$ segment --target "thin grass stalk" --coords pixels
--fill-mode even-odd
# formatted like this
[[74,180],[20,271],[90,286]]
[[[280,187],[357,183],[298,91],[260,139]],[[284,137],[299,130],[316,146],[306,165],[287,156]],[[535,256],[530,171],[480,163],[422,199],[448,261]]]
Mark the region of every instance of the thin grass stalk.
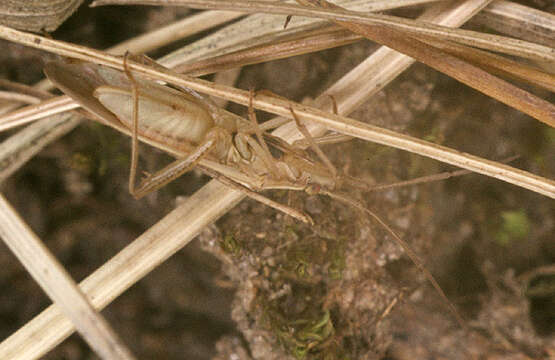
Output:
[[7,115],[2,117],[2,121],[0,124],[0,131],[4,131],[19,126],[33,122],[37,120],[63,112],[79,108],[79,105],[74,102],[69,96],[58,96],[41,102],[35,106],[28,106],[16,111],[12,112]]
[[[370,25],[360,24],[344,21],[334,21],[338,24],[369,39],[408,55],[429,66],[491,97],[525,113],[555,128],[555,106],[548,102],[497,77],[463,60],[415,38],[393,29],[379,25]],[[310,6],[321,7],[329,7],[333,9],[342,9],[324,0],[299,0],[300,3]]]
[[251,13],[262,13],[314,17],[334,21],[342,21],[366,25],[379,25],[416,35],[424,35],[462,43],[467,45],[521,57],[542,61],[555,62],[555,50],[546,46],[502,36],[481,33],[473,31],[460,29],[454,29],[442,26],[399,17],[377,14],[365,14],[358,12],[341,9],[311,8],[287,3],[244,0],[229,0],[225,1],[217,0],[96,0],[90,6],[112,5],[116,4],[123,5],[150,5],[183,6],[198,9],[209,9],[230,10]]
[[[314,16],[318,16],[329,19],[371,40],[403,52],[432,67],[476,89],[555,128],[555,106],[548,102],[532,94],[494,76],[467,62],[420,41],[416,35],[436,38],[438,28],[421,22],[381,15],[377,17],[369,13],[367,17],[320,0],[298,2],[304,5],[321,5],[305,8],[289,4],[242,0],[236,0],[223,2],[216,0],[149,0],[145,1],[125,0],[97,0],[93,5],[115,3],[119,4],[176,5],[189,6],[202,9],[213,8],[229,9],[232,5],[237,10],[249,12],[258,11],[262,12]],[[459,41],[473,37],[475,41],[471,42],[465,40],[464,43],[474,46],[480,46],[482,40],[488,39],[491,46],[493,41],[506,43],[514,49],[518,47],[520,56],[530,55],[527,49],[536,48],[535,52],[542,48],[543,60],[555,61],[555,50],[531,43],[517,42],[508,38],[493,38],[474,32],[451,37],[453,30],[443,30],[441,40]],[[407,38],[405,31],[409,32],[415,38]],[[510,51],[510,54],[514,55],[518,52]],[[423,28],[428,29],[424,34]],[[315,13],[309,12],[311,8]]]
[[36,104],[40,102],[40,101],[41,100],[36,97],[24,94],[18,92],[6,91],[1,91],[0,89],[0,100],[3,101],[16,102],[26,104]]
[[110,53],[122,55],[127,51],[132,51],[135,53],[145,53],[168,44],[216,27],[241,17],[245,16],[245,14],[231,11],[206,11],[190,16],[171,24],[155,30],[148,33],[123,42],[109,49]]
[[434,39],[427,39],[423,37],[421,40],[432,46],[471,63],[493,74],[544,88],[555,93],[555,75],[521,63],[490,53],[484,51],[453,43]]
[[[251,47],[274,43],[292,35],[319,28],[328,22],[315,18],[293,17],[284,30],[284,26],[286,18],[280,15],[252,14],[245,18],[216,31],[193,43],[175,51],[158,60],[168,67],[176,69],[182,64],[196,62],[204,59],[213,58]],[[337,0],[337,3],[359,11],[380,11],[395,8],[400,5],[409,3],[411,1],[399,1],[379,0],[375,1],[359,0]]]
[[555,14],[542,11],[510,1],[502,0],[494,1],[472,20],[472,23],[479,24],[495,30],[503,34],[535,42],[555,49]]
[[[39,99],[47,99],[53,96],[52,94],[35,88],[31,86],[3,79],[0,79],[0,87],[16,92],[27,95],[35,97]],[[0,113],[2,112],[0,109]]]
[[201,76],[238,67],[271,61],[310,53],[332,48],[352,43],[363,38],[351,32],[335,27],[326,27],[295,34],[293,36],[278,40],[272,43],[267,43],[232,52],[192,63],[186,63],[174,68],[175,72],[185,73],[191,76]]

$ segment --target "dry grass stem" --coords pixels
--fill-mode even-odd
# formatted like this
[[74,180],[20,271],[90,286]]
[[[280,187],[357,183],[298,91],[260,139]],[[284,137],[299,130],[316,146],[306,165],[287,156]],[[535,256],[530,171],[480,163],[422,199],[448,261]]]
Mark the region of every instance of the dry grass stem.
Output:
[[[285,29],[283,28],[285,19],[281,16],[262,14],[253,14],[211,34],[165,56],[159,60],[163,64],[181,73],[180,65],[196,62],[200,60],[213,58],[241,50],[266,44],[271,44],[293,35],[313,30],[326,25],[325,21],[313,18],[293,17]],[[359,11],[379,11],[394,8],[400,6],[400,2],[383,0],[370,2],[363,0],[341,0],[337,2]]]
[[[243,198],[243,194],[228,188],[213,180],[197,192],[184,203],[174,210],[81,283],[81,288],[88,296],[93,306],[100,310],[136,282],[192,240],[200,230],[224,214]],[[41,356],[73,332],[72,323],[60,312],[59,308],[51,306],[0,344],[0,359],[34,359]]]
[[69,96],[60,96],[47,100],[43,101],[38,104],[33,106],[29,106],[13,112],[5,116],[3,116],[0,122],[0,131],[3,131],[32,122],[36,120],[40,119],[80,107]]
[[473,17],[472,21],[488,27],[507,35],[545,45],[555,49],[555,14],[545,12],[510,1],[500,0],[494,1],[474,18]]
[[[213,79],[215,83],[220,83],[231,86],[234,86],[238,79],[241,73],[241,67],[235,67],[230,69],[226,69],[222,71],[216,72]],[[225,108],[228,104],[228,100],[215,98],[213,100],[216,105],[221,108]]]
[[428,39],[422,38],[421,40],[425,42],[429,45],[440,49],[448,53],[465,60],[493,74],[505,77],[537,86],[555,92],[555,75],[538,69],[491,53],[457,44],[434,39]]
[[[416,38],[408,39],[404,33],[397,33],[396,30],[407,31],[405,19],[397,19],[405,26],[392,26],[390,21],[355,22],[351,17],[347,20],[340,20],[338,16],[335,21],[352,31],[384,45],[388,46],[407,54],[428,65],[502,102],[520,110],[551,126],[555,126],[555,106],[536,96],[494,76],[489,73],[445,52],[433,46],[422,42]],[[238,0],[234,3],[238,10],[270,12],[286,14],[286,10],[296,15],[298,10],[304,15],[303,11],[290,7],[285,4],[277,4],[270,6],[265,3]],[[167,3],[174,5],[179,4],[203,8],[227,8],[230,3],[218,1],[205,1],[200,6],[198,1],[172,1]],[[313,8],[313,9],[341,13],[351,13],[341,7],[327,5]],[[517,46],[514,39],[488,38],[489,43],[496,46],[500,42]],[[419,22],[414,22],[418,24],[408,30],[411,34],[436,38],[432,33],[413,32],[415,28],[423,27]],[[545,56],[543,60],[550,58],[554,61],[555,57],[552,49],[538,45],[542,49]],[[483,34],[473,32],[472,36],[476,39],[487,39]],[[305,5],[309,5],[315,1],[299,1]],[[526,55],[523,47],[518,51],[519,55]],[[525,46],[529,48],[537,47],[535,44],[529,43]],[[477,44],[465,40],[465,43],[477,46]],[[504,71],[511,69],[505,64]],[[452,39],[445,36],[440,40]],[[149,0],[149,4],[155,3]],[[462,34],[458,39],[463,38]]]
[[131,51],[134,53],[145,53],[173,42],[201,32],[221,25],[245,15],[243,13],[224,11],[206,11],[185,18],[181,20],[143,35],[138,36],[132,39],[123,42],[109,49],[108,52],[122,55],[127,51]]
[[[352,32],[332,26],[327,27],[313,30],[304,31],[293,36],[267,44],[260,45],[199,61],[178,66],[175,71],[193,76],[200,76],[248,65],[259,63],[310,53],[351,43],[364,38]],[[481,67],[491,73],[542,87],[551,91],[555,91],[555,75],[540,70],[490,53],[458,44],[445,42],[437,39],[426,39],[422,36],[421,40],[433,46]]]
[[89,303],[86,297],[63,267],[21,218],[4,197],[0,194],[0,236],[26,269],[53,301],[65,316],[70,319],[77,330],[84,339],[99,356],[104,359],[135,359],[131,353],[121,341],[107,322]]
[[126,5],[136,4],[151,5],[184,6],[197,9],[214,9],[239,11],[249,13],[262,13],[313,17],[335,21],[341,21],[366,25],[381,25],[392,29],[417,35],[423,35],[458,42],[463,44],[507,54],[542,61],[555,62],[555,52],[552,48],[529,42],[501,36],[486,34],[468,30],[447,28],[442,26],[409,19],[377,14],[368,14],[342,9],[310,8],[291,4],[261,1],[239,0],[226,1],[214,0],[148,0],[144,1],[130,0],[96,0],[91,6],[111,5],[115,4]]
[[0,91],[0,100],[13,102],[17,102],[27,104],[35,104],[41,101],[37,98],[36,97],[16,92],[6,91]]
[[327,27],[322,29],[309,30],[293,34],[289,37],[239,50],[192,63],[186,63],[175,68],[175,72],[185,73],[191,76],[200,76],[248,65],[286,58],[319,51],[348,44],[363,39],[359,35],[338,28]]
[[[457,57],[452,56],[436,47],[400,32],[380,25],[374,25],[370,26],[343,21],[336,21],[336,23],[356,33],[410,56],[423,63],[452,77],[457,80],[491,97],[517,109],[555,128],[555,106],[548,102],[532,94],[496,77],[485,71]],[[316,5],[315,0],[299,0],[299,2],[310,6],[319,6],[342,10],[334,5],[322,0]],[[459,51],[463,49],[456,47]]]
[[3,79],[0,79],[0,87],[16,92],[29,95],[35,97],[39,99],[49,99],[53,95],[45,91],[39,90],[31,86],[18,83]]

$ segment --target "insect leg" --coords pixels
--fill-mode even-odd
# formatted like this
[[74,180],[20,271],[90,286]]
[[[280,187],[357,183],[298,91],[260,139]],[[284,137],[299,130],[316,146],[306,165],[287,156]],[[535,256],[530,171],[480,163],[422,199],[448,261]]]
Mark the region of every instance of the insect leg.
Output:
[[132,146],[132,151],[130,172],[129,179],[129,191],[134,197],[138,199],[174,180],[178,177],[192,169],[201,159],[205,155],[213,149],[219,141],[226,141],[230,136],[224,129],[216,128],[210,130],[203,141],[195,148],[193,152],[186,157],[173,162],[154,174],[149,175],[141,181],[138,187],[136,185],[136,176],[138,165],[139,146],[138,137],[138,127],[139,87],[135,79],[127,66],[127,60],[130,55],[127,52],[124,57],[124,69],[126,74],[130,81],[132,89],[133,107]]
[[274,201],[254,191],[222,174],[214,171],[204,166],[200,166],[203,172],[227,186],[239,191],[243,192],[249,197],[264,204],[299,220],[311,225],[314,225],[312,218],[307,214],[301,211]]
[[322,189],[314,189],[318,192],[329,196],[334,199],[347,204],[368,215],[372,218],[391,235],[397,244],[403,248],[406,254],[432,285],[447,306],[454,317],[461,327],[466,330],[467,326],[465,322],[455,307],[448,298],[434,277],[425,266],[423,262],[415,251],[411,248],[409,244],[405,241],[390,228],[388,224],[384,221],[376,214],[357,201],[347,196]]
[[[186,157],[181,159],[176,160],[157,172],[149,175],[141,181],[138,187],[135,187],[135,178],[130,178],[130,192],[134,197],[138,199],[174,180],[183,174],[189,171],[197,165],[200,160],[216,146],[219,140],[218,131],[224,133],[229,136],[223,129],[215,128],[209,133],[200,145],[196,147],[194,151]],[[136,162],[132,166],[132,171],[131,175],[135,176],[136,170]]]
[[[313,138],[314,142],[318,145],[326,145],[340,143],[350,141],[354,138],[352,136],[336,133],[330,133],[319,137]],[[292,146],[304,149],[310,146],[310,142],[306,139],[300,139],[293,142]]]
[[132,74],[129,70],[127,66],[127,61],[130,54],[129,52],[126,52],[124,56],[124,70],[131,83],[132,90],[133,106],[133,116],[132,139],[132,147],[131,160],[129,180],[129,186],[128,184],[129,191],[133,196],[137,197],[135,194],[136,174],[138,165],[139,148],[138,139],[138,106],[139,88],[137,83]]
[[252,102],[255,95],[254,91],[251,88],[250,93],[248,112],[248,116],[261,149],[258,154],[267,165],[271,173],[275,175],[278,179],[281,177],[274,158],[271,154],[267,145],[262,135],[262,132],[259,126],[257,121],[256,116]]
[[302,124],[300,120],[295,113],[292,107],[290,107],[290,111],[296,123],[298,129],[303,135],[310,145],[311,147],[316,153],[320,159],[326,166],[330,171],[334,179],[337,177],[337,171],[335,167],[324,153],[316,143],[308,130],[304,124]]

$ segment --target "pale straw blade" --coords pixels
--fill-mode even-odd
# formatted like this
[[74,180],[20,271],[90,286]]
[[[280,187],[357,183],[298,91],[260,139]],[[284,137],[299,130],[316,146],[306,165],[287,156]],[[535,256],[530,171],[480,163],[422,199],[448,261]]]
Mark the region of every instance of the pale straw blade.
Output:
[[131,353],[121,341],[105,319],[91,306],[86,297],[63,267],[21,218],[4,197],[0,194],[0,235],[6,244],[22,263],[26,269],[62,312],[72,323],[83,338],[102,359],[135,359]]

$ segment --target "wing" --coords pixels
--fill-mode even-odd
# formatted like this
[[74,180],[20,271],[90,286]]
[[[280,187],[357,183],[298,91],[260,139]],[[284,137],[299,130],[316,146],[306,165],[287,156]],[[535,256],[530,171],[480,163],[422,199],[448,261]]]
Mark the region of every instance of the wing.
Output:
[[76,101],[84,108],[98,117],[109,125],[118,127],[122,126],[116,116],[103,106],[93,95],[94,90],[100,86],[116,82],[120,85],[130,86],[125,76],[115,70],[109,69],[103,73],[99,72],[100,67],[94,64],[81,62],[77,63],[66,63],[59,61],[46,63],[44,70],[45,74],[54,85]]

